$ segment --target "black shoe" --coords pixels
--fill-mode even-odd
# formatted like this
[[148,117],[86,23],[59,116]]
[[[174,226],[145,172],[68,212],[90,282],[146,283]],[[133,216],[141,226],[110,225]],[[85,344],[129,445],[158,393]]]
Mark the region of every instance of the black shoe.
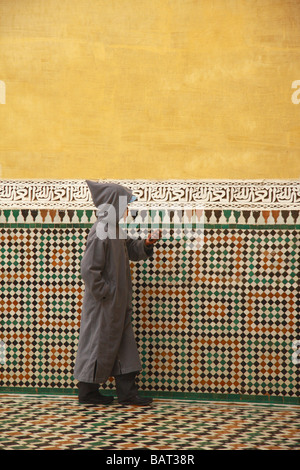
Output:
[[96,391],[98,392],[93,392],[83,397],[79,397],[79,403],[82,404],[101,405],[108,405],[112,403],[114,399],[114,397],[101,395],[100,392]]
[[153,400],[152,398],[141,397],[137,395],[132,397],[127,399],[128,400],[123,400],[119,401],[119,404],[124,405],[143,406],[150,406]]

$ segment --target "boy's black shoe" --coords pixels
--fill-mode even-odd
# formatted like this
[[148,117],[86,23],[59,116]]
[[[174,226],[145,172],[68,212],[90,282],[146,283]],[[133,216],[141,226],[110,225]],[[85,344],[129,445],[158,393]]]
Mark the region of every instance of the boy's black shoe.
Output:
[[84,397],[81,398],[79,395],[79,403],[82,404],[101,405],[108,405],[112,403],[114,399],[114,397],[101,395],[100,392],[93,392],[89,394],[88,394]]
[[150,406],[153,400],[152,398],[141,397],[137,395],[135,396],[134,396],[125,400],[119,400],[119,404],[124,405],[143,406]]
[[99,391],[99,384],[79,382],[78,387],[79,388],[78,399],[80,404],[103,405],[107,405],[111,403],[115,399],[111,396],[106,396],[102,395]]

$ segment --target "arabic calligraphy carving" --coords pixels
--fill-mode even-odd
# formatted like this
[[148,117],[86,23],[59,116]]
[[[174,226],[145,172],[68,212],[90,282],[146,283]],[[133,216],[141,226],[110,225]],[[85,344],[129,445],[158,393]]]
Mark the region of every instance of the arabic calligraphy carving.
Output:
[[[300,182],[293,180],[254,180],[250,181],[234,180],[216,181],[204,180],[169,180],[165,181],[135,180],[98,180],[120,183],[132,189],[138,200],[134,206],[139,207],[176,207],[180,206],[201,207],[205,209],[288,209],[300,210]],[[0,208],[32,208],[77,209],[75,208],[94,209],[94,207],[87,184],[84,180],[1,180],[0,185]]]

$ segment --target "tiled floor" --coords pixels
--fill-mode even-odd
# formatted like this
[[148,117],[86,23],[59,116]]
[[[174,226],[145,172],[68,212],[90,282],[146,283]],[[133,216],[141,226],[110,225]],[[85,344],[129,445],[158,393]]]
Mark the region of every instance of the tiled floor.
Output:
[[116,403],[107,407],[101,406],[96,407],[79,405],[75,396],[0,394],[0,450],[144,450],[148,449],[155,450],[237,450],[259,449],[264,450],[300,450],[300,407],[295,405],[254,404],[225,402],[185,401],[156,399],[150,407],[141,408],[128,406],[122,407]]

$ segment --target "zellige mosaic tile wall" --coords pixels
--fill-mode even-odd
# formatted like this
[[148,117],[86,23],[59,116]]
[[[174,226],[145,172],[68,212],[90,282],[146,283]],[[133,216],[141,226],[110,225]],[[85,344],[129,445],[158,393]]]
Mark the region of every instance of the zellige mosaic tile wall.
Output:
[[[201,249],[189,250],[186,238],[176,237],[175,225],[171,226],[169,237],[158,242],[154,257],[145,262],[132,263],[134,317],[133,321],[143,366],[139,379],[141,389],[161,393],[178,393],[182,396],[195,396],[203,394],[237,395],[299,398],[299,366],[294,346],[299,338],[299,235],[300,221],[299,210],[294,205],[290,208],[250,209],[211,208],[204,210],[204,242]],[[44,207],[25,208],[4,206],[0,212],[1,264],[1,387],[63,390],[76,390],[76,384],[72,376],[78,340],[84,285],[80,276],[80,263],[89,229],[96,219],[95,210],[87,209]],[[132,218],[142,227],[145,214],[131,212]],[[114,388],[114,381],[109,381],[106,388]]]

